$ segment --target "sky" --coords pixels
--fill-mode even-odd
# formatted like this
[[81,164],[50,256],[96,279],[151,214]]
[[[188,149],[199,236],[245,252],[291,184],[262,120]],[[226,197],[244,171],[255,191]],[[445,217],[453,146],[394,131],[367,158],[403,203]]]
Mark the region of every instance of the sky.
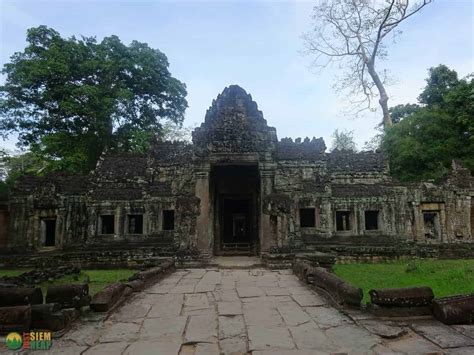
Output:
[[[327,68],[323,72],[312,67],[312,57],[303,55],[304,45],[301,35],[311,29],[311,13],[316,1],[266,1],[236,0],[232,1],[178,0],[170,1],[132,0],[60,0],[0,0],[0,65],[7,63],[12,54],[25,48],[26,29],[45,24],[67,37],[74,35],[95,36],[100,40],[105,36],[118,35],[125,44],[137,40],[159,49],[168,56],[171,74],[186,84],[188,105],[184,126],[195,126],[201,123],[211,102],[227,85],[238,84],[250,93],[258,105],[269,125],[277,128],[278,137],[323,137],[327,146],[331,145],[331,135],[335,129],[353,130],[356,143],[360,148],[377,133],[376,128],[381,119],[381,112],[364,112],[357,117],[349,112],[350,100],[345,92],[337,92],[333,86],[342,73],[337,67]],[[461,77],[474,71],[474,2],[470,0],[437,0],[398,27],[403,32],[394,43],[389,43],[387,60],[377,63],[379,69],[387,68],[395,81],[387,88],[390,106],[403,103],[415,103],[417,97],[424,86],[428,68],[442,63],[457,71]],[[14,136],[5,141],[0,141],[0,146],[13,150],[16,140]]]

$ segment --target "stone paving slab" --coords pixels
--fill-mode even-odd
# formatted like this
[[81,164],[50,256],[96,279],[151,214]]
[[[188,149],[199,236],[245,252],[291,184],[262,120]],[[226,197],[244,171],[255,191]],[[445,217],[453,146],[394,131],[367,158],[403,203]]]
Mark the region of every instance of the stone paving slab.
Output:
[[412,324],[412,327],[415,331],[434,343],[443,348],[454,348],[461,347],[474,346],[474,339],[466,336],[460,333],[451,327],[445,325],[437,321],[428,321],[424,322],[420,322]]
[[198,343],[217,343],[217,322],[216,315],[212,314],[213,315],[208,315],[190,316],[185,332],[185,342]]
[[125,342],[115,342],[111,343],[100,343],[93,346],[83,353],[85,355],[112,355],[121,354],[129,345],[129,343]]
[[143,291],[133,295],[131,299],[108,318],[103,316],[76,323],[73,328],[60,339],[53,342],[53,349],[48,353],[77,354],[145,354],[196,355],[203,354],[266,355],[270,354],[297,355],[338,353],[361,354],[411,354],[415,353],[458,354],[474,354],[474,326],[446,326],[436,321],[390,322],[379,320],[369,314],[356,310],[347,310],[343,313],[330,305],[324,297],[306,286],[289,270],[272,270],[258,269],[242,270],[190,269],[179,270]]
[[242,309],[242,305],[241,302],[237,301],[232,301],[230,302],[219,302],[217,303],[219,316],[226,316],[239,315],[243,313]]
[[140,331],[139,337],[145,339],[151,339],[158,340],[156,339],[175,338],[180,338],[182,335],[186,326],[187,320],[187,316],[177,316],[179,317],[165,318],[147,318],[143,323],[142,327]]
[[256,350],[293,349],[296,347],[292,339],[291,335],[286,327],[265,327],[258,325],[251,325],[247,328],[249,339],[249,350],[252,351]]

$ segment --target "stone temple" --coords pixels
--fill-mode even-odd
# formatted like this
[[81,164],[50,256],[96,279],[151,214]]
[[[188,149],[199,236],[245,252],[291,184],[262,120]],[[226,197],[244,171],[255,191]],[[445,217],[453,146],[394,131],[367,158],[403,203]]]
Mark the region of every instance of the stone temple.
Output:
[[276,129],[269,126],[250,95],[238,86],[229,86],[217,97],[207,111],[204,122],[192,133],[192,143],[178,142],[155,143],[146,154],[103,155],[94,171],[87,176],[56,174],[43,177],[24,177],[19,181],[8,202],[0,206],[0,218],[3,222],[0,231],[0,245],[4,262],[20,263],[23,255],[54,255],[58,258],[122,262],[172,255],[190,255],[201,259],[215,255],[243,254],[265,256],[272,255],[287,255],[292,253],[331,252],[343,257],[361,257],[409,255],[447,256],[452,255],[473,255],[474,229],[474,180],[468,170],[453,161],[453,171],[443,183],[402,183],[394,181],[389,174],[388,162],[380,152],[327,152],[323,139],[278,139]]

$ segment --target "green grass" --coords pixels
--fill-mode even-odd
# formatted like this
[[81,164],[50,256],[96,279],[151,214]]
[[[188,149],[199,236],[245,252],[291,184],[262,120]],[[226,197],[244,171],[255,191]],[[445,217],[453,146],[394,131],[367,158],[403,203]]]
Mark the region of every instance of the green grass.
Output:
[[[89,293],[93,295],[108,285],[118,281],[125,281],[136,272],[136,270],[122,269],[115,269],[111,270],[83,270],[78,274],[67,275],[52,282],[44,282],[39,285],[42,289],[44,294],[46,294],[47,286],[54,284],[82,283],[84,280],[89,279]],[[0,276],[16,276],[28,270],[14,269],[12,270],[0,270]]]
[[473,293],[474,291],[474,259],[464,260],[423,260],[415,259],[379,264],[345,264],[335,265],[334,272],[349,283],[355,286],[362,288],[364,292],[364,297],[363,302],[368,302],[370,299],[368,293],[369,290],[377,288],[391,288],[421,286],[427,286],[431,287],[436,297],[442,297],[451,295]]

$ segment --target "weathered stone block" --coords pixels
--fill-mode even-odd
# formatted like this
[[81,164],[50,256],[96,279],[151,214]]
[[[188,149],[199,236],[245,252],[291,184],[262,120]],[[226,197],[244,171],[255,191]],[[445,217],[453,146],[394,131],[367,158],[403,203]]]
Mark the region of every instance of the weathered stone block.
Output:
[[363,296],[363,290],[350,285],[325,269],[320,267],[310,269],[307,275],[308,282],[327,291],[337,303],[358,306],[360,306]]
[[133,292],[138,292],[144,289],[145,287],[146,286],[144,281],[142,280],[137,280],[139,279],[131,281],[130,281],[126,283],[127,286],[133,290]]
[[126,288],[128,288],[124,284],[120,283],[113,283],[105,288],[94,295],[90,304],[91,309],[97,312],[107,312],[120,300],[123,295]]
[[41,288],[20,287],[10,287],[6,288],[0,288],[0,307],[16,306],[32,304],[39,304],[43,303],[43,296]]
[[352,305],[359,306],[360,306],[361,303],[363,298],[363,290],[360,288],[358,288],[344,282],[343,282],[338,285],[338,291],[337,289],[338,297],[344,304]]
[[379,317],[407,317],[420,316],[431,315],[431,306],[419,306],[411,307],[409,306],[403,307],[383,306],[371,303],[367,305],[367,310],[371,313]]
[[60,311],[60,304],[56,303],[48,303],[44,304],[31,305],[31,328],[36,328],[51,329],[47,327],[49,319],[57,312]]
[[88,284],[68,284],[64,285],[55,285],[49,286],[47,290],[46,301],[48,303],[59,303],[61,306],[61,308],[78,308],[83,307],[89,305],[91,298],[89,295],[89,289]]
[[433,291],[428,287],[414,287],[410,288],[405,288],[370,290],[369,293],[372,303],[383,306],[410,307],[429,306],[431,303],[434,297]]
[[61,330],[67,327],[80,316],[80,312],[74,308],[66,308],[50,314],[46,317],[40,321],[35,321],[35,328],[44,329],[55,331]]
[[29,330],[31,323],[31,306],[26,306],[0,307],[0,333],[8,333],[14,331],[20,332]]
[[308,272],[310,272],[312,268],[311,264],[307,261],[301,260],[297,260],[293,265],[293,271],[296,276],[300,279],[305,282],[307,282],[307,276]]
[[462,295],[442,298],[440,299],[435,299],[432,304],[433,306],[433,313],[436,319],[446,324],[470,324],[474,323],[474,293],[469,295]]

